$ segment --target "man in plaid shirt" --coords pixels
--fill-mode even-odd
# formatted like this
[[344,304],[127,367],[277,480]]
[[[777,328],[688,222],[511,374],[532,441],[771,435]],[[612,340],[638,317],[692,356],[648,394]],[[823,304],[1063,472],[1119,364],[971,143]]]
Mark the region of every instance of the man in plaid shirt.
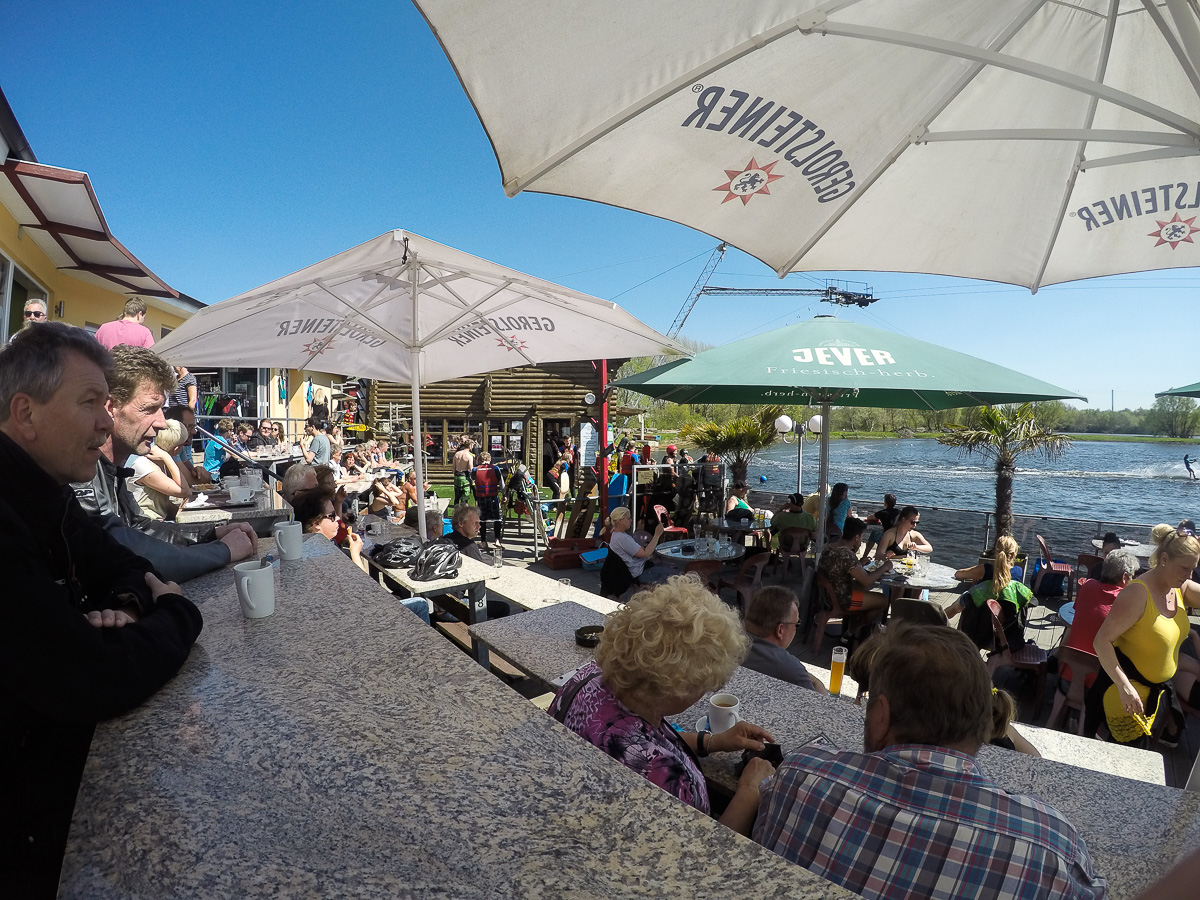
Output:
[[898,623],[890,626],[870,673],[870,693],[864,729],[864,752],[841,751],[815,741],[788,756],[763,789],[753,839],[826,879],[869,898],[1104,898],[1107,884],[1094,872],[1086,847],[1077,832],[1056,810],[1036,798],[1007,792],[981,772],[974,756],[991,731],[991,681],[975,647],[964,634],[945,626],[914,627]]

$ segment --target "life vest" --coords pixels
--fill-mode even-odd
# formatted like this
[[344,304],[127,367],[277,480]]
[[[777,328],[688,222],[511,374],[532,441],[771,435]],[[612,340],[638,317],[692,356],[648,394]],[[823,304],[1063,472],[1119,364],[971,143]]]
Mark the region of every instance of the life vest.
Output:
[[490,464],[485,464],[477,467],[475,473],[475,493],[477,498],[490,498],[498,496],[500,485],[500,476],[496,467]]
[[620,474],[632,477],[633,472],[633,466],[638,463],[639,459],[637,454],[627,450],[621,457],[620,470]]

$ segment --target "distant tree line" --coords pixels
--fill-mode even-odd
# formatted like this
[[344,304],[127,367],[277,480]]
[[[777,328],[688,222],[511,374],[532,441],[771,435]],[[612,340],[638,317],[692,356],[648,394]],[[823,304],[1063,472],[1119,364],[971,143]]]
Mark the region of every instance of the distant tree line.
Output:
[[[1148,409],[1111,411],[1098,409],[1075,409],[1058,400],[1032,404],[1031,408],[1039,423],[1058,432],[1085,434],[1127,434],[1188,438],[1200,431],[1200,410],[1195,399],[1183,397],[1161,397]],[[948,425],[971,425],[976,414],[971,408],[935,411],[836,407],[831,412],[832,432],[942,433]],[[617,390],[612,399],[613,404],[645,410],[647,429],[677,431],[690,424],[694,426],[704,423],[726,424],[741,417],[753,416],[760,407],[753,405],[678,404],[659,401],[625,390]],[[656,361],[648,357],[631,360],[622,367],[617,378],[649,369]],[[819,412],[818,408],[807,406],[789,406],[783,411],[793,419],[804,420]]]

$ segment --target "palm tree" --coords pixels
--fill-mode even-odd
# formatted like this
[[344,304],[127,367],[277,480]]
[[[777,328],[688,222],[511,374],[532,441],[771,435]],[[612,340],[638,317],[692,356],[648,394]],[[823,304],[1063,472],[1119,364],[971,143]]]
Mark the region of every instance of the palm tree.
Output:
[[1033,406],[1028,403],[1016,406],[982,407],[973,413],[966,424],[947,424],[945,434],[938,443],[957,448],[967,454],[978,454],[994,461],[996,474],[996,510],[997,535],[1011,535],[1013,518],[1012,507],[1012,484],[1019,458],[1026,455],[1039,455],[1048,460],[1057,459],[1072,443],[1064,436],[1055,432],[1040,421]]
[[753,415],[739,417],[721,426],[713,422],[689,423],[684,425],[680,433],[683,439],[693,442],[708,451],[714,452],[728,464],[734,482],[745,482],[749,465],[760,451],[769,446],[777,438],[773,423],[782,413],[782,406],[763,406]]

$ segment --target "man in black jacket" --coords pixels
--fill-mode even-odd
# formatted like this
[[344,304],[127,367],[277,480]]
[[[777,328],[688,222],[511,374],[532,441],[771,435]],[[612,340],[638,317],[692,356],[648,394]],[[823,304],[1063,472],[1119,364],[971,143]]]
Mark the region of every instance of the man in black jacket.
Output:
[[257,540],[252,528],[245,522],[231,523],[197,533],[186,531],[175,523],[149,518],[139,507],[125,483],[132,471],[122,464],[133,455],[146,456],[157,432],[166,426],[162,410],[167,390],[175,383],[173,369],[149,349],[121,344],[112,351],[113,365],[109,377],[110,411],[114,420],[111,443],[104,446],[91,481],[73,485],[81,506],[98,521],[116,540],[151,563],[155,569],[171,580],[186,581],[212,570],[250,557],[256,550]]
[[175,584],[157,579],[148,562],[119,545],[81,511],[68,484],[90,476],[113,424],[106,409],[108,353],[84,331],[58,322],[23,332],[0,352],[0,549],[5,565],[5,627],[0,633],[0,879],[5,897],[54,897],[75,798],[95,722],[127,712],[150,696],[179,670],[202,627],[201,615]]

